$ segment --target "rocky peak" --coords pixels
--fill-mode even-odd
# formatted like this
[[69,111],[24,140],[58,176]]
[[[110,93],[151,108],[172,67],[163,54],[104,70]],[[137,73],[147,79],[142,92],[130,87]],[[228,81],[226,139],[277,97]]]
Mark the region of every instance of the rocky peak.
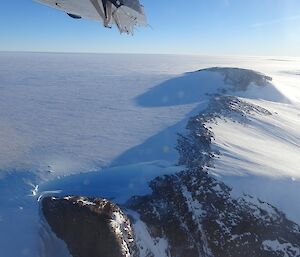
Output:
[[214,68],[203,69],[198,71],[203,71],[216,72],[220,74],[224,77],[224,82],[225,84],[230,86],[230,90],[233,91],[246,91],[249,87],[251,84],[255,84],[257,86],[263,87],[272,81],[272,78],[261,73],[257,72],[253,70],[239,68],[229,67],[212,67]]

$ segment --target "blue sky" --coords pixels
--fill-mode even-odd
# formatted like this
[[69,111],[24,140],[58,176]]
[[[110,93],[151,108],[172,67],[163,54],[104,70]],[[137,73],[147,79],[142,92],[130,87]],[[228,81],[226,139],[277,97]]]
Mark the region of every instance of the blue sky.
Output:
[[116,29],[108,30],[96,22],[81,20],[73,20],[63,13],[39,4],[29,0],[10,0],[1,2],[0,31],[0,51],[43,51],[66,52],[98,52],[153,53],[197,54],[206,55],[253,55],[300,56],[300,0],[294,0],[168,0],[141,0],[145,7],[149,23],[152,27],[139,29],[134,36],[120,35]]

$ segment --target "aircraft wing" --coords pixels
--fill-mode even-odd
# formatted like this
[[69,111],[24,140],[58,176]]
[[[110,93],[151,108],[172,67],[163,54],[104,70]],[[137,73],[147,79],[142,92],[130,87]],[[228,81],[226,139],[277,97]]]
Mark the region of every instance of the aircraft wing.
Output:
[[133,34],[135,27],[140,26],[147,26],[147,23],[143,7],[138,0],[34,0],[40,3],[65,12],[69,14],[71,17],[78,18],[82,17],[83,18],[92,20],[101,21],[105,27],[109,27],[115,24],[118,28],[121,33]]

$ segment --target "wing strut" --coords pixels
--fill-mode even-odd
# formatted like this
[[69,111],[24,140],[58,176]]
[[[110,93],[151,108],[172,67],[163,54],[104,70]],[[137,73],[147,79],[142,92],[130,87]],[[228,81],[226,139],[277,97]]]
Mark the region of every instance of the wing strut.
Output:
[[[112,2],[108,0],[101,0],[103,8],[103,10],[102,9],[100,5],[98,0],[90,0],[97,12],[104,22],[104,26],[106,27],[110,27],[109,25],[112,15],[112,5],[113,3],[116,7],[119,6],[117,2],[116,4],[114,0],[112,0]],[[104,10],[104,13],[103,11]]]
[[104,25],[105,27],[109,27],[109,25],[112,15],[112,2],[108,0],[102,0],[102,3],[104,11],[105,17],[104,21]]
[[102,10],[98,1],[99,0],[90,0],[90,1],[93,5],[100,17],[104,20],[105,20],[105,15]]

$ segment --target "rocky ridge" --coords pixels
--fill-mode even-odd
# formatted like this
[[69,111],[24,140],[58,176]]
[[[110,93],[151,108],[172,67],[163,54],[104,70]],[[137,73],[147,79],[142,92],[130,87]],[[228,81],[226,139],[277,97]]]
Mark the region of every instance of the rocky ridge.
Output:
[[[218,123],[219,119],[242,123],[246,126],[252,122],[248,115],[273,115],[266,109],[229,94],[238,90],[245,90],[253,83],[262,86],[272,79],[254,71],[214,68],[209,71],[221,73],[224,77],[224,82],[231,85],[227,90],[220,90],[219,94],[211,95],[208,107],[199,114],[189,120],[186,134],[179,134],[177,148],[179,155],[179,164],[184,165],[186,169],[174,175],[160,176],[149,183],[153,193],[146,196],[137,196],[130,199],[122,209],[103,199],[90,199],[77,197],[51,198],[43,198],[43,212],[52,229],[59,238],[63,239],[74,257],[111,257],[115,256],[164,257],[278,257],[300,257],[300,227],[289,219],[274,206],[248,195],[237,198],[233,197],[230,188],[208,172],[208,167],[213,167],[215,158],[219,158],[221,153],[213,147],[214,135],[210,123]],[[112,226],[113,217],[112,212],[122,217],[124,229],[120,229],[120,225]],[[78,241],[84,239],[84,245],[80,245]],[[89,231],[86,238],[84,231]]]
[[[169,246],[165,256],[184,257],[208,256],[223,257],[248,257],[252,256],[273,257],[285,256],[290,257],[300,256],[300,229],[298,225],[287,219],[285,215],[273,206],[260,200],[247,195],[236,199],[231,196],[231,188],[219,181],[208,173],[206,168],[213,166],[214,158],[218,158],[220,153],[211,146],[214,139],[214,133],[209,127],[209,123],[216,122],[220,119],[228,119],[246,124],[250,121],[246,115],[273,115],[268,110],[246,102],[235,96],[212,96],[209,107],[202,113],[190,119],[187,126],[188,131],[187,135],[179,135],[177,150],[180,154],[179,164],[187,166],[186,170],[174,175],[159,177],[151,182],[150,186],[153,191],[151,196],[132,198],[127,206],[139,213],[141,220],[146,224],[153,238],[166,238]],[[270,247],[270,242],[276,243],[278,248]],[[149,248],[146,256],[154,256]]]

